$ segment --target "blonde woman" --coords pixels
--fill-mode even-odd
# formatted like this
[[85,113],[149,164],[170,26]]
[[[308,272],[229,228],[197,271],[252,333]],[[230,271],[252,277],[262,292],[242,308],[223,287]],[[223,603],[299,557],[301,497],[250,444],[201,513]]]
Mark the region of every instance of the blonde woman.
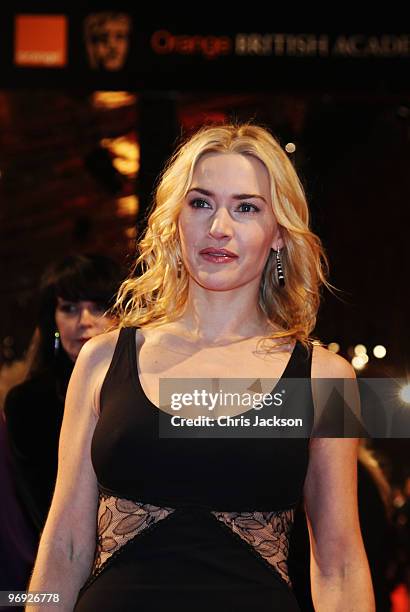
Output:
[[[286,558],[295,505],[304,497],[311,539],[313,601],[318,612],[373,611],[374,607],[371,583],[358,521],[356,498],[357,440],[284,437],[205,436],[161,437],[158,427],[162,418],[172,419],[172,410],[159,401],[160,379],[249,379],[283,381],[287,378],[355,378],[348,362],[311,341],[319,300],[320,285],[326,284],[326,261],[319,238],[310,231],[307,205],[301,184],[283,149],[266,129],[252,124],[205,127],[181,144],[160,177],[151,214],[134,271],[119,291],[116,308],[122,326],[87,343],[80,352],[69,387],[59,451],[59,470],[53,503],[42,537],[30,590],[59,592],[61,609],[81,611],[200,610],[299,610],[288,576]],[[304,409],[309,418],[321,400],[319,395],[307,397]],[[232,415],[238,422],[253,411],[238,408]],[[190,416],[201,411],[191,408]]]

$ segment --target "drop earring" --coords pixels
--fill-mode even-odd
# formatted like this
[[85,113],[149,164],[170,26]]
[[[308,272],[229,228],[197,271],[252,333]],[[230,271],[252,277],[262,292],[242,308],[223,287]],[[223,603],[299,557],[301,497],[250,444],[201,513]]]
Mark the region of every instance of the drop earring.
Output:
[[281,287],[285,286],[285,279],[282,267],[282,263],[280,253],[280,249],[278,246],[276,253],[276,260],[277,274],[279,285]]
[[57,331],[55,331],[54,336],[54,355],[57,355],[59,351],[60,347],[60,333]]
[[177,264],[177,277],[178,279],[181,278],[182,261],[181,258],[178,257]]

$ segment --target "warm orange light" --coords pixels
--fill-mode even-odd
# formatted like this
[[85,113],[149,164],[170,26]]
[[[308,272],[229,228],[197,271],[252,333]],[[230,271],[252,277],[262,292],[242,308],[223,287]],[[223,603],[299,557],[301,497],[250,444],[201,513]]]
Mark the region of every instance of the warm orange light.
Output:
[[17,66],[38,67],[64,67],[67,63],[67,17],[64,15],[17,15],[15,18],[15,38],[14,61]]

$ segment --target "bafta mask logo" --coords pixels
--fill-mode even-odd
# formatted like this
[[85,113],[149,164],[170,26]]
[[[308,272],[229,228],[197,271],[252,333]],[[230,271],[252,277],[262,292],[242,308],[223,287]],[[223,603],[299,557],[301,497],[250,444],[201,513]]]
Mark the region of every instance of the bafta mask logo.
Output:
[[128,53],[131,28],[131,17],[125,13],[107,12],[89,14],[84,21],[84,31],[85,41],[88,57],[90,67],[95,70],[101,69],[109,71],[115,71],[120,70],[124,66]]

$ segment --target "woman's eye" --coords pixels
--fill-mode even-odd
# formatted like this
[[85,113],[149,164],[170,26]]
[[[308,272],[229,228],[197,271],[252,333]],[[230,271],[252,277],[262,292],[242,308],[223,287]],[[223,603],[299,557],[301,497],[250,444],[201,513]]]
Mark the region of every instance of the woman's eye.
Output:
[[[256,213],[261,210],[255,205],[250,203],[245,203],[240,204],[237,209],[240,213]],[[190,204],[191,207],[197,209],[209,209],[213,207],[205,200],[197,198],[191,201]]]
[[239,205],[239,209],[243,209],[239,212],[247,213],[254,212],[259,212],[260,209],[255,205],[248,203],[243,203]]
[[72,314],[76,313],[78,308],[77,304],[73,303],[66,303],[60,305],[59,308],[61,311],[67,313]]
[[190,206],[193,208],[210,208],[210,206],[208,202],[202,199],[195,199],[190,202]]
[[107,309],[106,305],[98,303],[95,303],[93,306],[92,310],[99,316],[103,315]]

